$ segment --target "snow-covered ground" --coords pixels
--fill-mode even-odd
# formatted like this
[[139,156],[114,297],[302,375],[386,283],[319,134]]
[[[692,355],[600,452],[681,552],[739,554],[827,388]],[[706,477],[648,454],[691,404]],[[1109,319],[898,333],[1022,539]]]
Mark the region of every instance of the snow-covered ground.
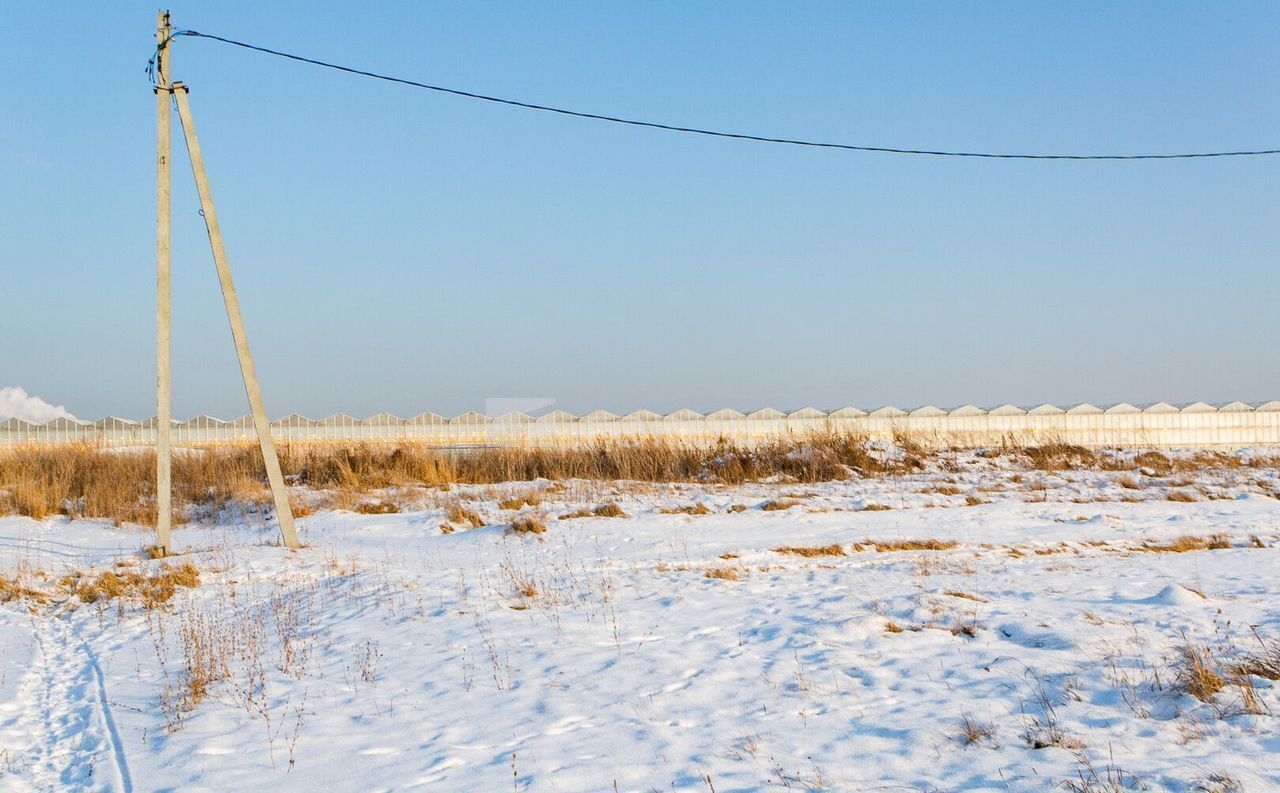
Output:
[[[50,597],[44,604],[25,596],[0,606],[0,790],[212,791],[379,790],[521,791],[1042,790],[1109,781],[1146,790],[1280,790],[1280,688],[1263,677],[1232,678],[1207,702],[1189,695],[1179,681],[1179,647],[1206,646],[1223,669],[1280,635],[1280,509],[1273,470],[1246,469],[1173,480],[1100,473],[1017,473],[975,460],[948,472],[815,485],[657,485],[541,482],[432,491],[414,511],[379,515],[328,510],[299,520],[306,549],[289,554],[260,521],[232,519],[176,531],[177,560],[148,561],[146,534],[91,521],[0,519],[0,569]],[[159,570],[188,560],[199,568],[201,583],[153,610],[126,598],[83,604],[58,581],[76,571]],[[1215,550],[1158,553],[1153,547],[1186,536],[1222,535]],[[441,532],[453,502],[474,510],[487,526]],[[202,702],[184,705],[193,669],[217,669]],[[506,529],[514,515],[541,513],[547,532],[519,535]],[[890,551],[885,542],[930,539],[957,543],[950,549]],[[558,517],[604,503],[616,503],[626,517]],[[497,501],[537,490],[541,504],[503,511]],[[833,545],[845,555],[803,556],[774,550]],[[1164,500],[1174,490],[1194,493],[1194,503]],[[762,510],[769,500],[797,502],[788,509]],[[709,514],[663,512],[701,504]]]

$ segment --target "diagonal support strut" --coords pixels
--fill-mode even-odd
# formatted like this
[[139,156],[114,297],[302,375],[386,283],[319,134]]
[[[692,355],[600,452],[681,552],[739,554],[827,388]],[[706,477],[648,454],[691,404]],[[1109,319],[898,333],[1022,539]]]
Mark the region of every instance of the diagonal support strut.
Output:
[[173,91],[205,222],[244,383],[271,490],[284,544],[292,551],[300,548],[286,489],[265,410],[261,391],[222,238],[197,136],[189,106],[186,85],[175,81]]

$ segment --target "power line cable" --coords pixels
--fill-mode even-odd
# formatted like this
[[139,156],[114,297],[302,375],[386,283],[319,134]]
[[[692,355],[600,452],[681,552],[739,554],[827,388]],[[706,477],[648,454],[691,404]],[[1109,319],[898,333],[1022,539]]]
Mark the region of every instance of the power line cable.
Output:
[[[905,155],[993,159],[1045,160],[1166,160],[1277,155],[1280,149],[1224,151],[1160,154],[1033,154],[978,152],[918,149],[831,143],[698,128],[598,114],[486,95],[464,90],[429,84],[341,65],[193,30],[177,30],[157,46],[157,53],[178,37],[200,38],[223,43],[277,57],[387,82],[493,103],[573,117],[625,125],[722,138],[814,148]],[[154,68],[157,60],[154,55],[146,69],[154,85],[158,84]]]

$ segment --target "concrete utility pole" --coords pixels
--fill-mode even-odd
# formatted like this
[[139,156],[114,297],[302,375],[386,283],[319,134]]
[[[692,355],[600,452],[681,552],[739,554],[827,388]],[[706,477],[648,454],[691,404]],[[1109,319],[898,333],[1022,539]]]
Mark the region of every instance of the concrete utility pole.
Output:
[[205,221],[244,383],[285,546],[294,551],[300,547],[288,497],[265,410],[262,396],[224,246],[193,120],[190,112],[186,86],[180,82],[171,84]]
[[156,502],[156,547],[163,556],[170,551],[171,519],[171,305],[170,194],[171,190],[170,159],[171,88],[169,35],[171,31],[169,12],[159,12],[157,23],[156,89],[157,109],[157,364],[156,395],[157,399]]

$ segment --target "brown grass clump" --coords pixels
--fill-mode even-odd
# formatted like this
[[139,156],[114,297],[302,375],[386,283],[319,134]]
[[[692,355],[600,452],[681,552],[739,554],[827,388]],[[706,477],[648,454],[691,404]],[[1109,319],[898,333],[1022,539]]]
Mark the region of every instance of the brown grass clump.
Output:
[[512,532],[523,534],[543,534],[547,530],[545,524],[538,516],[529,515],[520,517],[512,521],[510,528]]
[[944,592],[944,594],[951,597],[970,600],[975,602],[984,603],[988,602],[985,598],[958,590],[948,590]]
[[784,546],[771,549],[777,553],[802,556],[808,558],[834,556],[845,556],[846,552],[839,543],[822,546],[805,547],[801,546]]
[[1130,490],[1141,490],[1142,486],[1136,478],[1131,475],[1120,476],[1116,481],[1116,483],[1123,488]]
[[[710,514],[711,511],[702,503],[670,508],[665,508],[660,511],[664,514],[683,514],[699,516]],[[743,507],[744,511],[747,508]]]
[[1188,640],[1184,640],[1184,644],[1178,648],[1179,662],[1176,667],[1176,679],[1180,687],[1189,694],[1202,701],[1208,702],[1218,692],[1226,687],[1226,682],[1218,672],[1216,661],[1210,648],[1197,646]]
[[897,623],[891,620],[888,620],[885,625],[885,630],[890,633],[901,633],[907,630]]
[[978,632],[981,627],[978,622],[976,614],[966,620],[959,621],[950,628],[950,631],[953,636],[963,636],[967,638],[975,638]]
[[1174,502],[1188,503],[1195,502],[1198,500],[1192,493],[1181,490],[1177,490],[1167,493],[1166,500]]
[[517,510],[527,506],[539,506],[541,503],[541,494],[536,491],[528,491],[499,501],[498,508],[505,510]]
[[626,513],[614,503],[605,503],[596,507],[591,513],[596,517],[611,518],[618,517],[626,517]]
[[740,580],[741,570],[736,567],[721,567],[717,568],[711,568],[705,571],[704,576],[709,579],[719,580],[734,581]]
[[473,529],[480,528],[486,525],[483,519],[474,511],[465,507],[460,504],[453,504],[448,509],[446,513],[446,520],[451,524],[465,527]]
[[859,511],[887,511],[893,509],[891,506],[875,503],[871,503],[863,506]]
[[1188,535],[1180,537],[1170,542],[1162,544],[1149,543],[1144,545],[1141,550],[1152,552],[1183,553],[1185,552],[1228,549],[1232,547],[1228,536],[1224,534],[1215,534],[1207,537]]
[[14,601],[26,600],[39,604],[48,602],[48,596],[42,592],[24,585],[21,576],[10,576],[0,575],[0,604],[8,603]]
[[1150,451],[1137,455],[1134,459],[1134,465],[1140,468],[1148,469],[1158,475],[1164,475],[1170,473],[1173,469],[1173,464],[1169,457],[1158,451]]
[[980,722],[965,714],[961,722],[961,736],[966,744],[976,744],[985,739],[992,739],[997,731],[993,722]]
[[1096,467],[1098,460],[1097,455],[1085,447],[1058,442],[1026,448],[1023,453],[1034,468],[1049,471],[1082,469]]
[[945,541],[934,539],[905,539],[903,540],[867,540],[867,544],[875,547],[878,552],[915,551],[940,551],[954,549],[959,545],[957,541]]
[[363,502],[356,506],[356,513],[369,515],[392,514],[400,512],[399,508],[394,502],[383,500],[372,502]]
[[1260,634],[1257,638],[1261,649],[1251,652],[1245,653],[1232,668],[1233,675],[1241,676],[1250,675],[1273,681],[1280,680],[1280,641],[1264,639]]
[[966,506],[977,506],[987,504],[989,502],[975,495],[968,495],[966,498]]
[[794,507],[799,506],[800,502],[792,500],[782,499],[775,499],[764,502],[761,506],[762,511],[784,511]]
[[200,585],[199,571],[194,565],[188,562],[176,567],[162,566],[155,575],[145,576],[133,570],[107,570],[92,578],[78,574],[68,577],[65,582],[82,602],[87,603],[123,598],[140,600],[148,610],[171,600],[178,587],[194,588]]

